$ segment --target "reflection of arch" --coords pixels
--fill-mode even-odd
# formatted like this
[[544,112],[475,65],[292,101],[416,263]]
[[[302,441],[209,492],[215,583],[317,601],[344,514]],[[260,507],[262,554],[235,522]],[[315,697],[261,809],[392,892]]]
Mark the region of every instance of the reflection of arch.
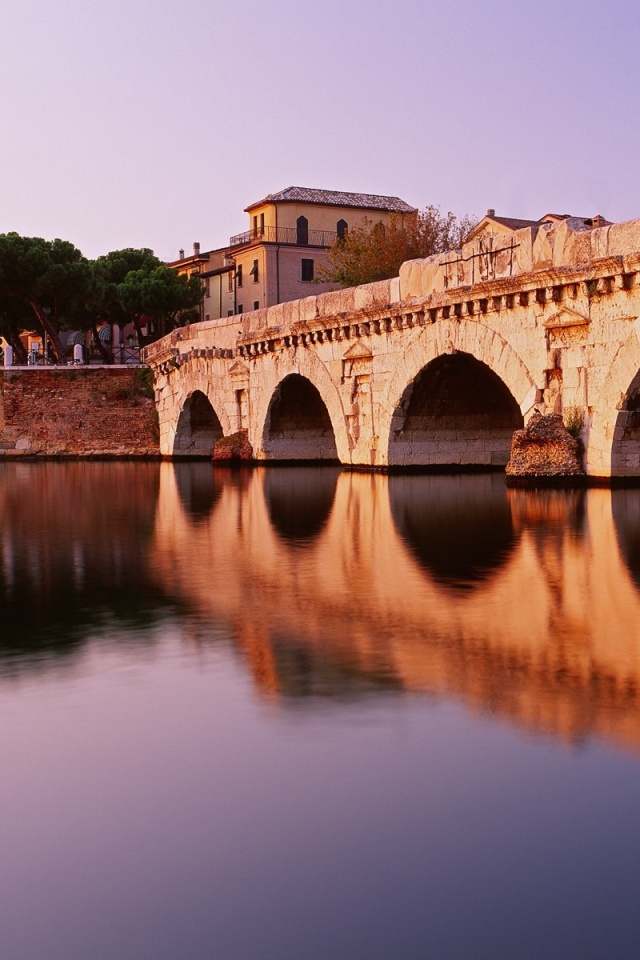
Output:
[[306,377],[293,373],[284,378],[277,386],[271,399],[265,422],[262,444],[267,458],[286,461],[313,460],[338,461],[334,431],[327,407],[318,390]]
[[640,588],[640,490],[636,489],[618,490],[613,489],[611,493],[613,518],[621,554],[637,587]]
[[196,522],[205,519],[210,516],[221,495],[221,486],[216,482],[213,467],[208,463],[174,463],[174,468],[178,493],[186,514]]
[[621,346],[613,360],[601,391],[593,400],[594,413],[589,435],[587,451],[587,471],[593,475],[630,476],[640,476],[640,340],[637,332],[633,332]]
[[201,390],[196,390],[187,399],[180,414],[177,425],[173,451],[173,455],[178,457],[211,458],[215,442],[223,437],[223,431],[219,420],[207,396]]
[[390,430],[388,461],[390,465],[481,464],[489,466],[503,465],[508,461],[512,434],[523,425],[523,416],[517,403],[502,380],[485,364],[466,353],[457,352],[438,356],[423,368],[406,388],[394,414]]
[[297,217],[296,226],[296,242],[300,245],[308,245],[308,219],[304,216]]
[[389,495],[392,514],[397,530],[418,562],[436,581],[467,590],[473,585],[486,579],[505,563],[517,542],[503,478],[493,474],[452,476],[406,475],[389,477]]
[[320,468],[314,467],[283,468],[273,467],[266,472],[264,483],[264,494],[270,520],[275,530],[282,539],[294,544],[305,544],[318,536],[326,524],[334,501],[339,468],[335,467]]
[[424,367],[443,354],[466,353],[478,360],[499,376],[525,416],[531,411],[535,402],[536,390],[533,378],[518,355],[509,344],[493,330],[473,320],[456,323],[442,320],[422,328],[421,333],[404,351],[403,360],[398,366],[389,383],[386,403],[381,404],[380,441],[381,449],[389,449],[391,430],[398,428],[398,421],[394,419],[407,390],[407,385],[412,383]]

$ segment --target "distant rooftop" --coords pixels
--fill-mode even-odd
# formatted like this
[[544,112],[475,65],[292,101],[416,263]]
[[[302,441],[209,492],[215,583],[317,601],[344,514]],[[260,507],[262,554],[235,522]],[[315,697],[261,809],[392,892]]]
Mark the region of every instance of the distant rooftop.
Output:
[[537,220],[523,219],[504,217],[493,215],[492,214],[491,219],[511,229],[516,230],[532,226],[538,226],[541,222]]
[[266,203],[285,202],[297,202],[328,205],[385,211],[396,213],[413,213],[417,209],[397,197],[382,196],[359,193],[353,193],[295,186],[290,186],[281,191],[268,195],[262,200],[252,204],[245,208],[245,212]]
[[543,225],[552,225],[567,221],[572,229],[592,229],[598,227],[609,226],[613,224],[599,214],[592,217],[579,217],[569,214],[561,214],[549,213],[537,220],[497,216],[494,209],[489,208],[485,216],[468,232],[464,239],[466,243],[471,240],[482,228],[486,220],[490,220],[503,226],[513,231],[530,227],[539,227]]

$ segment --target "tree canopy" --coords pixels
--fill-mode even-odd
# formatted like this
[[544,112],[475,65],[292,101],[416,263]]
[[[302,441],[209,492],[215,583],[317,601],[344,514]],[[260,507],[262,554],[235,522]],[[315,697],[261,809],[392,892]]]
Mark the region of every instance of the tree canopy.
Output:
[[91,330],[94,343],[107,363],[112,358],[100,340],[98,328],[104,321],[124,327],[131,323],[136,329],[140,346],[159,338],[178,325],[198,318],[198,306],[202,296],[201,282],[198,277],[181,276],[165,265],[148,249],[129,248],[112,252],[93,261],[87,260],[73,244],[59,239],[49,241],[36,237],[23,237],[16,233],[0,234],[0,333],[13,347],[18,359],[24,362],[26,356],[20,340],[20,332],[40,330],[47,338],[56,361],[61,361],[65,353],[60,334],[63,329]]
[[0,292],[4,298],[11,297],[20,302],[32,311],[36,322],[49,339],[55,358],[61,361],[64,352],[59,335],[65,316],[87,297],[91,284],[91,268],[89,263],[72,243],[58,239],[50,242],[41,238],[23,237],[16,233],[0,234]]
[[408,260],[426,257],[458,247],[463,237],[471,228],[474,222],[467,216],[459,218],[450,212],[443,214],[436,206],[427,206],[422,212],[393,216],[388,226],[368,220],[360,227],[351,228],[343,238],[337,238],[330,250],[327,263],[318,272],[318,279],[322,282],[334,282],[346,287],[387,279],[398,275],[401,264]]

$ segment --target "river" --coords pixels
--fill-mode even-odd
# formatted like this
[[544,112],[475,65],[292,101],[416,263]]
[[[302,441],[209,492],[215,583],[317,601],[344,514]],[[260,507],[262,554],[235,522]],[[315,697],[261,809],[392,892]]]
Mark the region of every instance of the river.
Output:
[[0,955],[3,960],[360,960],[637,957],[640,948],[638,811],[640,807],[640,490],[508,491],[500,474],[383,476],[342,472],[331,467],[215,470],[208,464],[72,463],[0,464],[0,773]]

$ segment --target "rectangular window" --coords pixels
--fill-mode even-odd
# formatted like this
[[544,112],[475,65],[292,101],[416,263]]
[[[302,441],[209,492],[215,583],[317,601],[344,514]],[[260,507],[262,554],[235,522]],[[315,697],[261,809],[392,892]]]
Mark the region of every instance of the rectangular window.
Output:
[[236,270],[237,286],[242,288],[243,282],[243,273],[242,264],[238,264]]
[[254,283],[257,283],[259,280],[259,272],[258,261],[256,258],[253,262],[253,266],[250,272],[250,274],[253,278]]
[[233,290],[233,271],[231,270],[228,274],[228,292],[232,292]]
[[234,313],[233,309],[228,309],[227,314],[228,317],[232,317],[234,314]]
[[252,219],[253,227],[253,236],[256,237],[258,232],[258,219],[257,215],[254,215]]
[[307,282],[314,281],[314,260],[312,259],[303,258],[301,261],[301,280]]
[[260,235],[263,236],[265,231],[265,218],[264,213],[260,213]]
[[206,278],[205,281],[205,288],[204,293],[205,297],[209,298],[210,296],[210,278]]
[[259,301],[254,301],[253,305],[253,309],[255,310],[259,310]]
[[237,314],[242,314],[243,312],[243,304],[238,304],[236,310]]

